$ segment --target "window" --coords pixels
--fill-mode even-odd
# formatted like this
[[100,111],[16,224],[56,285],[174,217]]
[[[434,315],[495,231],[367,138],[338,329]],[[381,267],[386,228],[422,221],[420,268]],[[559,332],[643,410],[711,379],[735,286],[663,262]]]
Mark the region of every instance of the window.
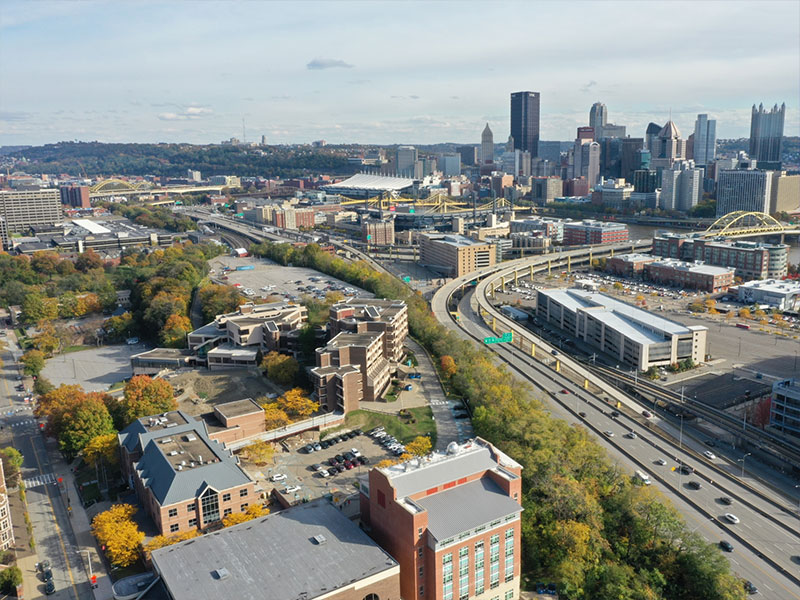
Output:
[[459,550],[459,600],[466,600],[469,596],[469,547],[464,547]]
[[418,550],[418,557],[421,558],[423,557],[424,552],[424,548],[420,547]]
[[247,488],[244,488],[239,491],[240,498],[245,497],[249,494],[247,493],[249,493]]
[[219,495],[211,488],[207,488],[203,493],[201,497],[201,507],[203,522],[205,524],[219,520]]
[[227,502],[231,500],[231,493],[224,493],[222,497],[222,501],[225,502]]
[[170,510],[169,508],[168,514],[169,518],[173,518],[178,516],[178,509],[176,508],[171,508]]
[[509,590],[505,593],[505,597],[504,600],[513,600],[514,592],[513,590]]
[[484,564],[484,545],[483,541],[480,541],[475,544],[475,554],[474,558],[475,564],[475,594],[478,595],[484,592],[485,579]]
[[240,509],[243,513],[245,511],[248,506],[248,503],[243,503],[244,504],[241,504]]
[[189,527],[194,528],[198,527],[197,526],[197,518],[191,518],[188,523]]
[[170,532],[172,532],[173,533],[178,531],[179,529],[179,524],[175,523],[175,524],[170,525]]
[[374,593],[371,593],[366,596],[365,596],[363,600],[380,600],[379,596],[378,595]]
[[423,533],[423,529],[422,528],[418,528],[418,538],[421,538]]
[[424,596],[424,585],[420,585],[419,588],[419,596],[422,597]]
[[418,575],[419,577],[423,577],[424,575],[424,566],[419,566],[418,571]]
[[226,517],[232,513],[232,509],[230,508],[225,508],[223,512],[223,517]]
[[443,556],[443,575],[442,579],[443,583],[443,600],[453,600],[453,565],[452,563],[453,557],[451,552]]
[[187,506],[187,512],[195,512],[196,510],[196,503],[192,503],[188,505]]

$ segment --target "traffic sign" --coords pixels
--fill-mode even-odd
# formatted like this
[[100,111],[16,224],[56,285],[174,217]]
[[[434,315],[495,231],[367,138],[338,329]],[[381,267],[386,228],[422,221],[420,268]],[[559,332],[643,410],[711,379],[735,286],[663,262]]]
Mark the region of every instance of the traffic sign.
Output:
[[402,279],[403,281],[407,283],[411,281],[411,280],[410,276],[404,276]]
[[484,343],[487,344],[505,343],[513,341],[513,332],[508,332],[503,334],[499,337],[491,336],[484,338]]

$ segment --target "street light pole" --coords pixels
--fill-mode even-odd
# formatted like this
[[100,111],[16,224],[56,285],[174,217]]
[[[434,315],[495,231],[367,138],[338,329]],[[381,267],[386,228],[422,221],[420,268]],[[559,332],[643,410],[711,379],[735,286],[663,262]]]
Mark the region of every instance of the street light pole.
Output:
[[82,549],[77,552],[81,554],[85,552],[87,556],[87,559],[89,571],[89,580],[91,581],[93,575],[91,558],[90,551],[89,549]]
[[745,468],[745,461],[747,457],[751,455],[752,454],[748,452],[740,459],[742,466],[741,474],[740,478],[744,478]]
[[680,416],[680,428],[679,445],[679,449],[682,450],[682,439],[683,419],[683,413],[681,413]]

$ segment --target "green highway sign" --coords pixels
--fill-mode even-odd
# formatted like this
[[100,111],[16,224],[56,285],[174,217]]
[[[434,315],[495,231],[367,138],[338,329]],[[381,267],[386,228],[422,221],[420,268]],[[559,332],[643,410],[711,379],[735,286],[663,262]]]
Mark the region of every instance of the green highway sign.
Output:
[[490,336],[484,338],[484,343],[486,344],[505,343],[513,341],[513,332],[508,332],[499,337]]
[[411,280],[410,276],[404,276],[402,279],[403,281],[407,283],[411,281]]

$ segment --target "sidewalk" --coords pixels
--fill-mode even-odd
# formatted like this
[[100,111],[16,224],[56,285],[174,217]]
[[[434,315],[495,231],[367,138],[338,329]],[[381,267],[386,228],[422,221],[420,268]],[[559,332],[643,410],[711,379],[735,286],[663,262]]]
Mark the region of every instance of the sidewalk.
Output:
[[35,551],[31,550],[30,543],[31,537],[28,533],[24,516],[27,510],[20,497],[19,488],[8,489],[9,508],[11,516],[15,545],[12,547],[16,555],[16,564],[23,574],[23,588],[26,598],[34,598],[39,594],[38,589],[41,582],[38,578],[36,566],[38,562],[38,557]]

